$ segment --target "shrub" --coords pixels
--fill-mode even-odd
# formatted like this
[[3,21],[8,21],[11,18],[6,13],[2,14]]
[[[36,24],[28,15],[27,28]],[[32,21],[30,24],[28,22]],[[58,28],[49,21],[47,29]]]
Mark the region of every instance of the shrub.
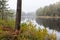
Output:
[[[36,26],[33,25],[32,22],[23,22],[23,23],[21,23],[20,31],[21,31],[20,34],[17,36],[18,40],[49,40],[50,39],[50,40],[56,40],[56,35],[54,33],[48,34],[48,32],[46,28],[43,29],[39,28],[37,29]],[[0,32],[3,34],[0,34],[0,40],[2,38],[2,40],[8,40],[9,39],[10,40],[11,38],[14,38],[12,34],[10,31],[2,31],[1,29]],[[13,20],[7,21],[8,22],[1,20],[2,22],[1,22],[5,27],[7,25],[8,27],[14,28],[14,21]],[[6,23],[5,22],[6,22]],[[0,25],[1,25],[1,24]]]
[[[26,23],[22,23],[21,25],[21,29],[20,38],[22,40],[48,40],[46,39],[50,40],[48,39],[52,40],[56,40],[56,35],[54,34],[48,34],[48,32],[46,28],[43,29],[39,28],[37,30],[36,26],[35,26],[30,22],[29,21],[27,25],[27,21]],[[52,37],[54,38],[49,38]],[[51,35],[52,35],[52,36],[51,37]]]

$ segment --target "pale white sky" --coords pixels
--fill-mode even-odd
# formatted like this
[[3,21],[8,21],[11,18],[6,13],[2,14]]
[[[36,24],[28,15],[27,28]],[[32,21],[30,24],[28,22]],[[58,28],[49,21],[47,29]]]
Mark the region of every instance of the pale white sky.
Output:
[[[29,12],[35,12],[38,8],[43,7],[47,5],[55,3],[59,1],[60,1],[60,0],[22,0],[22,11]],[[11,9],[15,9],[16,11],[16,6],[17,0],[9,0],[9,2],[8,2]]]

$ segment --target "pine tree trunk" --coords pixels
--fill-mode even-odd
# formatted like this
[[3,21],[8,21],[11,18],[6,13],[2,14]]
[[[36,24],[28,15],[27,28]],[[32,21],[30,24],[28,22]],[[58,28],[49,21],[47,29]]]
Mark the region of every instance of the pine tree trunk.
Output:
[[17,8],[16,19],[15,26],[15,30],[20,30],[20,26],[21,20],[21,4],[22,0],[17,0]]
[[2,20],[4,20],[4,16],[3,18],[4,14],[2,9]]

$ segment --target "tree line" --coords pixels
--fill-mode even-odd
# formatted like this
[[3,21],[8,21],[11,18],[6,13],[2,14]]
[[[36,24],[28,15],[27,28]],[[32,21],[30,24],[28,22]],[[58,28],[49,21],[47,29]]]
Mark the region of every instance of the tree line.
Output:
[[[56,17],[60,17],[60,2],[56,2],[58,3],[51,4],[48,6],[42,7],[44,8],[39,8],[36,12],[36,17],[39,16],[47,16]],[[37,23],[40,24],[44,25],[46,27],[50,27],[48,28],[53,29],[59,31],[60,31],[59,27],[60,29],[60,18],[54,18],[46,19],[40,18],[36,18]]]

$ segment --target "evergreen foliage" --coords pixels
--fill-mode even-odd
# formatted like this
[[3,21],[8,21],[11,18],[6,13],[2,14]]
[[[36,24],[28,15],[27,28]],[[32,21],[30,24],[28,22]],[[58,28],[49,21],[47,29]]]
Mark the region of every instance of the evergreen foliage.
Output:
[[46,16],[51,17],[57,17],[55,18],[36,18],[37,23],[40,24],[44,25],[46,27],[50,27],[48,28],[53,29],[59,31],[60,31],[60,2],[53,4],[48,5],[50,6],[46,6],[43,8],[39,8],[36,13],[36,17],[39,16],[43,16],[48,17]]

